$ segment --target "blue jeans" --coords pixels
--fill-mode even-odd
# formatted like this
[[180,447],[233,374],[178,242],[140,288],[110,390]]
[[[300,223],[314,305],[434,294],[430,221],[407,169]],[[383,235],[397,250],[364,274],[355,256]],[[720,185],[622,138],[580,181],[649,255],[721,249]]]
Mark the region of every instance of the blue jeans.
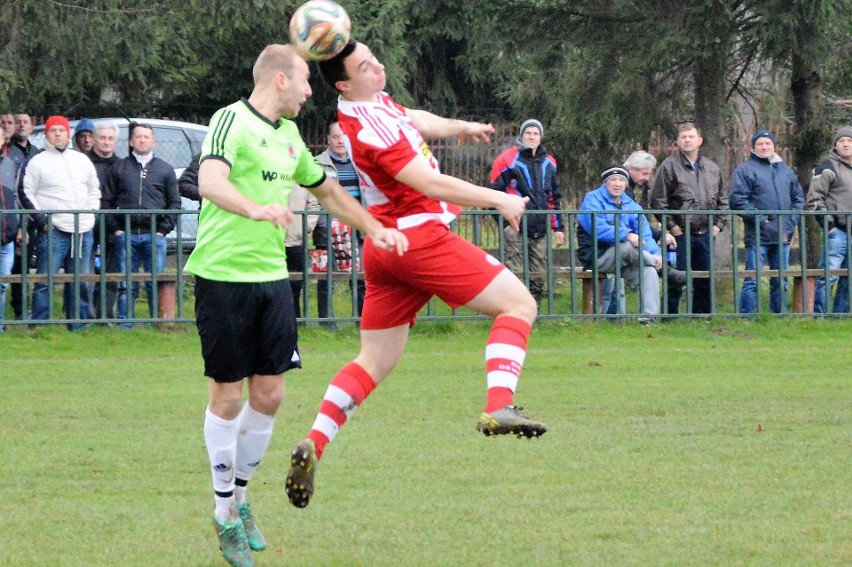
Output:
[[[90,274],[93,239],[91,231],[79,234],[67,233],[51,227],[49,232],[39,233],[37,243],[37,274],[57,274],[62,267],[67,275],[75,273],[75,263],[79,260],[79,274]],[[76,288],[71,284],[64,286],[63,300],[66,319],[87,319],[89,311],[88,287],[83,284]],[[33,301],[32,320],[44,320],[50,318],[49,307],[49,291],[47,283],[36,283],[33,288]],[[74,295],[78,291],[80,300],[78,315],[74,310]],[[82,323],[69,323],[67,328],[74,330],[82,327]]]
[[[166,241],[164,236],[155,235],[156,241],[152,243],[151,235],[147,233],[143,234],[130,234],[130,262],[128,266],[125,250],[127,233],[115,237],[115,252],[117,260],[116,265],[119,272],[124,273],[134,273],[138,271],[140,266],[147,272],[154,274],[161,273],[164,269],[166,258]],[[118,287],[117,297],[118,319],[128,319],[128,310],[131,316],[135,316],[135,304],[139,294],[139,286],[137,281],[132,283],[131,299],[128,303],[127,292],[127,285],[126,281],[120,281]],[[154,318],[154,292],[152,280],[145,283],[147,297],[149,305],[149,317]]]
[[[828,234],[828,269],[844,269],[848,267],[847,245],[847,235],[843,229],[835,228]],[[833,313],[849,313],[848,277],[829,276],[828,292],[829,296],[837,283],[833,306]],[[814,313],[827,313],[826,282],[824,277],[820,277],[816,283],[814,299]],[[819,268],[825,269],[825,253],[824,249],[820,255]]]
[[[15,243],[13,241],[0,246],[0,275],[10,275],[14,260]],[[0,332],[4,330],[3,323],[5,322],[6,302],[6,294],[9,284],[4,283],[0,283]]]
[[[767,246],[760,246],[760,270],[766,269],[767,263],[770,271],[779,269],[779,263],[782,270],[789,266],[790,244],[783,244],[783,253],[779,254],[779,246],[775,244]],[[757,308],[757,282],[755,278],[744,278],[740,299],[740,313],[754,313]],[[772,312],[777,313],[781,312],[782,305],[786,305],[787,278],[770,277],[770,308]],[[756,270],[757,260],[757,254],[754,246],[745,246],[746,270]]]
[[[690,234],[691,270],[704,271],[710,270],[710,249],[713,245],[711,228],[706,234]],[[692,313],[711,313],[710,290],[710,284],[709,279],[703,278],[692,279]],[[668,289],[668,314],[675,314],[679,313],[679,306],[684,286],[670,281],[667,285]],[[686,242],[687,236],[684,234],[676,237],[677,246],[676,251],[676,269],[683,271],[687,271],[687,246]]]

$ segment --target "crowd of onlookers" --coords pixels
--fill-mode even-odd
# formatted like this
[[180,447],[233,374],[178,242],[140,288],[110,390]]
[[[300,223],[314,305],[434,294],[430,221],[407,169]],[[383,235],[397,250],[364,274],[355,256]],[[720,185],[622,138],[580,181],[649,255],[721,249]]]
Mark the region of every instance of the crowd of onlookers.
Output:
[[[710,271],[715,239],[726,228],[731,210],[743,216],[745,270],[785,270],[789,264],[791,241],[799,225],[799,210],[827,211],[825,247],[819,265],[834,270],[848,268],[847,222],[852,208],[852,126],[838,128],[826,159],[815,168],[807,192],[776,151],[777,141],[772,131],[760,130],[752,136],[750,157],[736,168],[728,184],[718,165],[701,153],[702,138],[700,128],[689,123],[680,125],[675,152],[658,165],[655,156],[639,150],[601,174],[601,185],[584,196],[577,219],[577,256],[583,267],[606,276],[601,291],[600,312],[609,314],[626,313],[624,285],[642,288],[640,311],[651,320],[661,313],[660,272],[666,276],[668,313],[678,314],[688,271]],[[129,129],[130,156],[117,158],[118,126],[110,121],[80,120],[73,130],[65,117],[52,115],[45,123],[43,149],[29,142],[34,127],[31,115],[0,114],[3,143],[0,158],[0,209],[31,209],[25,223],[20,215],[1,213],[0,275],[18,274],[34,268],[37,274],[92,273],[97,262],[109,273],[163,272],[166,260],[166,236],[176,225],[177,215],[143,212],[181,209],[181,196],[199,201],[197,155],[178,180],[171,165],[154,155],[157,143],[152,126],[134,122]],[[517,272],[530,271],[529,288],[540,305],[545,293],[545,281],[539,275],[549,270],[547,243],[566,245],[566,222],[557,212],[562,206],[557,164],[542,143],[544,126],[533,118],[522,123],[517,141],[493,161],[489,187],[530,198],[522,234],[507,226],[501,235],[507,267]],[[363,236],[326,214],[298,216],[287,232],[288,271],[357,270]],[[139,292],[137,282],[109,281],[104,285],[65,285],[63,307],[71,329],[92,318],[117,319],[129,326]],[[349,157],[338,123],[328,126],[326,149],[315,158],[357,200],[363,202],[358,175]],[[0,283],[0,330],[5,318],[7,290],[15,318],[22,319],[24,304],[31,307],[30,319],[50,319],[48,283],[35,281],[30,301],[25,302],[21,283]],[[847,277],[818,278],[814,300],[814,312],[849,313]],[[691,279],[691,313],[712,312],[709,278]],[[739,297],[739,313],[754,313],[758,308],[757,277],[744,277]],[[292,210],[321,212],[321,205],[310,192],[295,186],[289,202]],[[319,318],[333,317],[329,294],[334,283],[319,278],[316,289]],[[774,312],[784,311],[786,279],[770,277],[770,308]],[[366,286],[362,276],[349,280],[354,315],[360,315]],[[300,317],[303,300],[303,279],[290,280]],[[154,283],[145,281],[150,317],[154,317]],[[643,207],[672,213],[651,219]],[[97,235],[106,232],[102,250]],[[108,212],[133,209],[131,214]],[[77,213],[39,213],[47,210]]]
[[[584,268],[609,275],[603,287],[601,310],[605,313],[624,313],[624,282],[634,287],[641,285],[641,313],[652,318],[661,313],[658,271],[666,271],[668,314],[678,314],[687,271],[707,272],[713,268],[714,239],[726,228],[731,211],[742,217],[746,272],[739,298],[739,313],[754,313],[758,308],[758,279],[750,274],[788,269],[791,241],[800,223],[800,210],[824,211],[827,247],[820,254],[820,267],[835,270],[848,267],[847,225],[852,208],[852,126],[838,128],[827,156],[815,169],[806,195],[796,176],[776,152],[777,139],[772,131],[761,130],[752,135],[750,157],[736,168],[728,184],[718,165],[701,153],[702,135],[695,123],[680,124],[676,143],[677,149],[658,166],[655,156],[640,150],[629,155],[623,165],[610,167],[601,174],[601,185],[587,193],[582,202],[577,225],[577,255]],[[561,208],[556,162],[541,143],[545,131],[537,119],[523,122],[517,142],[494,161],[490,187],[529,197],[528,210],[555,210]],[[507,266],[520,273],[524,267],[522,242],[526,242],[527,261],[530,272],[546,272],[546,236],[552,230],[557,246],[565,242],[565,223],[556,213],[527,222],[525,235],[516,235],[509,226],[505,230]],[[833,276],[817,279],[813,310],[818,313],[826,312],[836,283],[832,313],[849,313],[848,277]],[[692,278],[691,313],[712,313],[710,278]],[[770,309],[777,313],[785,310],[786,277],[770,277]],[[540,303],[544,287],[541,279],[530,279],[530,289]],[[638,201],[641,194],[644,205],[658,211],[672,211],[649,220]],[[672,264],[663,270],[666,259]]]
[[[156,213],[148,214],[144,210],[180,210],[181,204],[174,168],[153,154],[157,143],[152,126],[144,123],[132,123],[129,132],[130,155],[120,160],[115,154],[119,133],[118,125],[108,121],[79,120],[73,132],[68,120],[62,116],[50,116],[44,124],[44,148],[37,148],[29,141],[34,127],[30,114],[2,114],[3,147],[2,151],[3,209],[31,209],[25,223],[20,215],[3,214],[2,268],[0,275],[19,274],[34,267],[37,274],[57,274],[61,268],[67,273],[90,274],[94,267],[95,235],[103,228],[107,236],[104,250],[99,250],[99,257],[109,272],[134,272],[141,268],[150,273],[163,272],[166,259],[165,236],[175,227],[176,215]],[[84,320],[100,316],[128,320],[128,312],[133,313],[139,287],[137,282],[109,282],[105,288],[106,301],[100,301],[100,286],[64,284],[63,304],[69,328],[79,328]],[[37,280],[32,290],[30,319],[35,320],[51,319],[48,282]],[[25,290],[21,284],[12,283],[11,302],[15,318],[24,318]],[[6,284],[0,284],[0,317],[5,318]],[[153,318],[153,281],[145,283]],[[101,214],[94,211],[136,210],[131,214]],[[105,314],[98,313],[102,304],[107,306]],[[44,214],[39,211],[70,211]]]

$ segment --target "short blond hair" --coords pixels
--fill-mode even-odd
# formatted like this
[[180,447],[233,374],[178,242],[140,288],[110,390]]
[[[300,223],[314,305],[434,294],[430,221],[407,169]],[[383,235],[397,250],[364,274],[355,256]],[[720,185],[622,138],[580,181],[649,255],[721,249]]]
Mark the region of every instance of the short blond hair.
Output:
[[255,85],[270,80],[277,72],[283,72],[288,78],[292,77],[295,67],[295,61],[298,56],[292,46],[279,44],[270,44],[264,48],[258,57],[253,67],[253,77]]

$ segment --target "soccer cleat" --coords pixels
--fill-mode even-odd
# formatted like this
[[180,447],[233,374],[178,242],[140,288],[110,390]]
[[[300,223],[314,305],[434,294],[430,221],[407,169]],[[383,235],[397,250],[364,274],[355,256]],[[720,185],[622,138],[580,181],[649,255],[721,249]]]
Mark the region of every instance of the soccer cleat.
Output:
[[253,551],[263,551],[266,547],[266,541],[256,524],[249,506],[248,502],[243,502],[237,506],[244,528],[249,546]]
[[542,423],[531,420],[520,412],[523,408],[513,405],[508,405],[489,413],[483,412],[480,416],[476,429],[487,436],[512,434],[518,437],[539,437],[547,431],[547,427]]
[[242,520],[221,522],[214,517],[213,520],[213,525],[219,539],[220,550],[227,561],[234,567],[254,567],[254,562],[252,553],[247,540],[246,534]]
[[314,490],[314,476],[317,461],[315,443],[312,439],[306,439],[297,445],[291,454],[291,467],[285,479],[285,489],[291,503],[298,508],[304,508],[308,505]]

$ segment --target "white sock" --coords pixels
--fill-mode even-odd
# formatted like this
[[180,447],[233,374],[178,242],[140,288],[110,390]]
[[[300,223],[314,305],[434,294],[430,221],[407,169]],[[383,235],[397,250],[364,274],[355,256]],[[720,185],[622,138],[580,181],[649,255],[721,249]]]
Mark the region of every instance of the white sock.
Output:
[[271,438],[274,421],[274,417],[258,412],[251,408],[247,400],[237,420],[237,429],[238,433],[236,450],[235,473],[236,478],[240,479],[242,486],[238,486],[236,495],[238,504],[245,501],[245,483],[251,479],[265,454]]
[[237,439],[237,420],[227,420],[213,414],[208,407],[205,414],[204,431],[204,437],[210,462],[213,486],[215,494],[215,517],[222,521],[235,518],[233,517],[235,510],[233,494],[234,490],[234,464],[236,459]]

